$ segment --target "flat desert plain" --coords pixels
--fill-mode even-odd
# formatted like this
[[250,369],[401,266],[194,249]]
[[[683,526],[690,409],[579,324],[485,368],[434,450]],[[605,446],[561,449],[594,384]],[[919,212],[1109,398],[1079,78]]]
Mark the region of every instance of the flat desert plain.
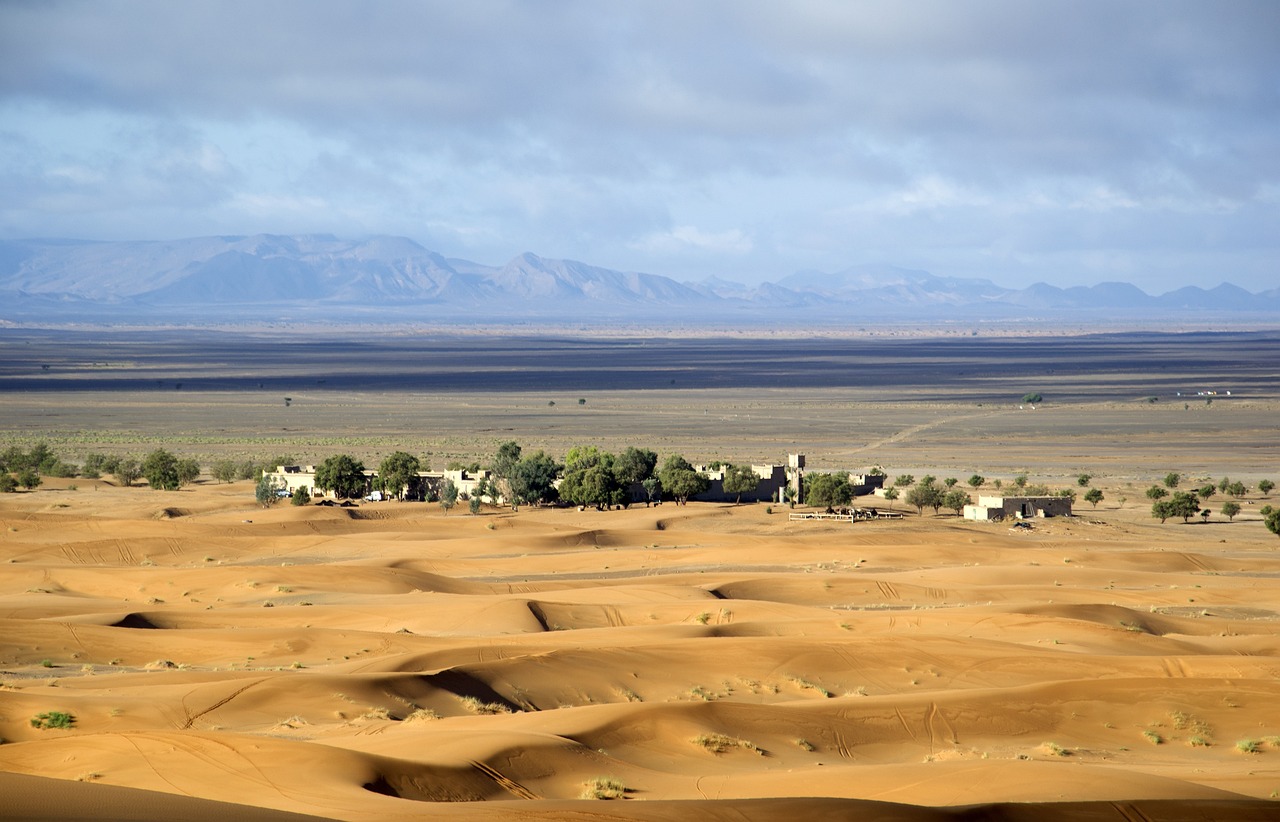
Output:
[[1280,817],[1280,541],[1263,527],[1257,509],[1280,501],[1250,492],[1233,522],[1215,512],[1208,522],[1154,521],[1142,489],[1173,469],[1195,482],[1228,474],[1255,482],[1277,471],[1275,349],[1248,344],[1235,376],[1249,388],[1212,404],[1174,400],[1174,384],[1196,386],[1197,364],[1180,354],[1146,383],[1054,371],[1079,393],[1031,412],[1004,395],[1045,387],[1049,375],[1012,369],[967,381],[905,380],[893,385],[708,386],[587,391],[583,384],[424,391],[315,383],[286,407],[254,386],[49,386],[61,365],[6,383],[4,436],[21,444],[45,437],[70,459],[77,448],[141,453],[160,444],[203,459],[263,448],[315,458],[347,449],[372,462],[403,438],[408,451],[486,455],[500,438],[553,449],[569,442],[757,459],[805,449],[819,464],[928,470],[941,476],[1023,471],[1058,488],[1075,484],[1074,472],[1094,472],[1105,501],[1024,529],[933,514],[870,522],[791,521],[784,506],[696,503],[610,511],[485,507],[478,516],[425,503],[362,503],[356,507],[255,506],[252,483],[203,480],[176,492],[117,487],[111,480],[47,479],[37,490],[0,496],[0,817],[32,819],[340,819],[951,820],[955,819],[1246,820]]

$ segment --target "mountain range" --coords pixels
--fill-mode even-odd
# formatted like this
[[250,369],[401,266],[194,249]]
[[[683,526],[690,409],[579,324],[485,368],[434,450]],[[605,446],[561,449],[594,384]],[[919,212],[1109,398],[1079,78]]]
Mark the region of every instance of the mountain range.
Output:
[[1040,282],[1022,289],[1006,289],[984,279],[943,277],[888,265],[858,265],[834,272],[804,270],[755,287],[720,278],[684,283],[660,275],[618,271],[569,260],[546,259],[527,252],[498,267],[442,256],[404,237],[383,236],[348,241],[329,235],[259,235],[160,241],[104,242],[72,240],[23,240],[0,242],[0,321],[107,321],[346,320],[517,321],[621,319],[722,324],[733,321],[832,322],[1034,319],[1150,319],[1183,314],[1274,319],[1280,312],[1280,287],[1256,294],[1226,283],[1207,289],[1191,286],[1153,297],[1127,282],[1064,289]]

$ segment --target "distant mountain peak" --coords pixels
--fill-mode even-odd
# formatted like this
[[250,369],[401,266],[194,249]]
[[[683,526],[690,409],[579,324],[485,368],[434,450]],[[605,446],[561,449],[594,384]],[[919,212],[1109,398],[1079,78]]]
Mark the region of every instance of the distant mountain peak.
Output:
[[1051,317],[1159,317],[1170,312],[1280,313],[1280,288],[1257,295],[1225,282],[1208,289],[1192,285],[1154,298],[1130,283],[1109,282],[1063,289],[1040,281],[1023,289],[1002,288],[985,279],[944,277],[887,264],[856,264],[834,272],[800,270],[775,282],[748,286],[720,276],[685,284],[660,275],[609,269],[574,260],[546,258],[527,250],[498,266],[446,258],[407,237],[375,234],[349,240],[326,234],[261,234],[161,241],[101,242],[54,239],[0,242],[0,321],[21,315],[44,318],[64,312],[78,316],[110,317],[128,303],[130,316],[188,316],[201,320],[257,312],[265,315],[352,317],[354,311],[373,318],[394,316],[504,318],[534,317],[611,318],[656,321],[722,322],[729,315],[749,321],[808,322],[812,320],[862,322],[878,318],[945,319],[1025,317],[1028,310]]

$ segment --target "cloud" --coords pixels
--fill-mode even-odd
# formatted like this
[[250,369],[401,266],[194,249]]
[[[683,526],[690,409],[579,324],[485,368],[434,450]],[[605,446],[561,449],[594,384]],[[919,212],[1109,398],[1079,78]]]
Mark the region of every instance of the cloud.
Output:
[[752,240],[737,228],[719,232],[706,232],[692,226],[677,226],[668,231],[648,235],[640,240],[631,244],[632,248],[652,253],[669,254],[693,250],[721,255],[739,255],[749,253],[753,248]]
[[[422,2],[134,0],[120,4],[81,2],[0,4],[0,233],[107,235],[125,226],[177,235],[227,230],[396,231],[458,244],[441,251],[501,260],[525,249],[630,268],[661,266],[688,275],[717,273],[716,254],[741,277],[776,278],[800,267],[838,268],[872,258],[912,265],[925,248],[948,249],[928,262],[957,269],[993,264],[992,247],[1015,249],[1020,264],[991,275],[1032,278],[1044,236],[1075,243],[1082,259],[1098,234],[1090,215],[1122,214],[1140,237],[1166,237],[1175,225],[1209,254],[1228,223],[1256,271],[1278,262],[1264,223],[1276,220],[1280,143],[1280,5],[1266,0],[1227,3],[980,0],[971,3],[725,0],[604,5],[586,0]],[[1168,256],[1156,246],[1131,251],[1135,274],[1167,281]],[[1213,229],[1180,221],[1183,214],[1216,214]],[[1046,270],[1062,258],[1044,247]]]

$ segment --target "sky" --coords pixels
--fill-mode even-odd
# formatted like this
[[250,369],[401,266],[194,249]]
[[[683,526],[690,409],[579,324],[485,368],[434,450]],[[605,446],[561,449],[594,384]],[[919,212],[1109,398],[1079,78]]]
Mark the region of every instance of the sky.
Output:
[[414,0],[410,2],[172,0],[0,0],[0,237],[128,240],[267,233],[395,234],[443,254],[497,266],[523,252],[696,281],[716,277],[752,284],[804,271],[883,263],[1021,288],[1040,281],[1065,286],[1127,280],[1152,293],[1229,281],[1255,292],[1280,286],[1280,2],[1145,0],[680,0]]

